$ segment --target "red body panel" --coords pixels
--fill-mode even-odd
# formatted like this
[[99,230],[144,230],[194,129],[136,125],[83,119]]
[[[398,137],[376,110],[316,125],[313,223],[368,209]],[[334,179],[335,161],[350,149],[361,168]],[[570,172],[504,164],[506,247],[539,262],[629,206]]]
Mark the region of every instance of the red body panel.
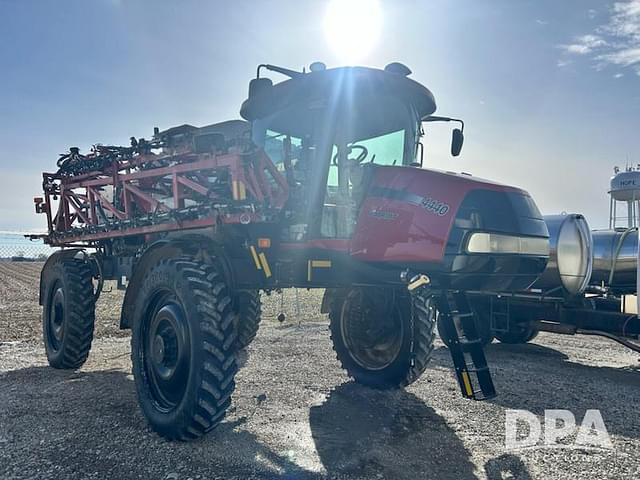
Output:
[[466,175],[415,168],[389,166],[376,168],[369,192],[361,208],[351,247],[351,253],[354,258],[365,261],[396,262],[438,262],[442,260],[446,244],[457,210],[468,192],[475,189],[493,190],[507,192],[523,192],[519,189],[490,182]]

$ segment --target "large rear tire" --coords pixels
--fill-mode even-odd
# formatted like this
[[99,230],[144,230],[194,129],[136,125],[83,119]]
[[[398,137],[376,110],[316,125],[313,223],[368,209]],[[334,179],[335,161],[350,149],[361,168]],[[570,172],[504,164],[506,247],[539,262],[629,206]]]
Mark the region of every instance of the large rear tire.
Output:
[[525,324],[509,323],[509,331],[502,332],[496,331],[494,334],[497,339],[502,343],[509,344],[524,344],[529,342],[535,338],[538,335],[539,331]]
[[431,296],[427,293],[421,293],[410,296],[406,293],[397,291],[390,293],[377,289],[354,288],[334,297],[330,312],[330,328],[334,349],[342,366],[355,381],[376,388],[386,389],[406,386],[416,381],[425,370],[433,350],[435,332],[435,309]]
[[56,258],[46,263],[42,273],[43,289],[43,339],[49,366],[60,369],[77,369],[85,363],[91,348],[95,321],[95,299],[92,280],[92,270],[85,260],[62,254],[55,254]]
[[190,440],[202,436],[220,423],[230,405],[236,370],[234,315],[230,294],[222,276],[215,267],[186,256],[161,261],[147,272],[136,301],[133,318],[132,359],[135,382],[140,406],[150,425],[159,434],[168,439]]
[[235,318],[234,323],[237,335],[236,344],[238,349],[245,349],[256,337],[261,319],[261,302],[259,290],[254,291],[239,291],[234,296],[234,308]]

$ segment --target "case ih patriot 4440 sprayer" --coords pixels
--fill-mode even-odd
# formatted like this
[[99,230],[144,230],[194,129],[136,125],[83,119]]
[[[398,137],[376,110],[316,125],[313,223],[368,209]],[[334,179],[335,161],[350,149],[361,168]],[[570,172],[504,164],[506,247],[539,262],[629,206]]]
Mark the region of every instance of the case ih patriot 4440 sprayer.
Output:
[[[528,288],[545,268],[549,254],[547,227],[530,196],[522,190],[458,174],[423,169],[423,122],[458,120],[432,116],[436,107],[431,91],[409,78],[409,68],[395,62],[383,70],[357,67],[328,69],[316,62],[307,73],[261,64],[240,112],[245,121],[231,121],[200,128],[187,125],[155,132],[151,140],[132,139],[129,147],[96,146],[85,156],[76,147],[58,160],[58,172],[43,174],[44,197],[35,199],[37,211],[47,216],[46,243],[63,248],[49,258],[41,274],[40,300],[43,307],[44,340],[50,365],[57,368],[77,368],[87,359],[93,335],[95,303],[105,280],[116,280],[125,291],[120,327],[132,329],[132,362],[139,403],[151,426],[163,437],[188,440],[208,432],[222,420],[233,390],[237,351],[254,339],[260,319],[260,290],[268,292],[289,287],[326,289],[321,309],[329,313],[332,342],[343,367],[358,382],[379,388],[406,387],[422,375],[432,351],[437,307],[463,396],[480,400],[495,393],[465,291],[508,292]],[[259,76],[264,69],[290,77],[277,84]],[[453,130],[452,154],[457,156],[462,145],[462,129]]]

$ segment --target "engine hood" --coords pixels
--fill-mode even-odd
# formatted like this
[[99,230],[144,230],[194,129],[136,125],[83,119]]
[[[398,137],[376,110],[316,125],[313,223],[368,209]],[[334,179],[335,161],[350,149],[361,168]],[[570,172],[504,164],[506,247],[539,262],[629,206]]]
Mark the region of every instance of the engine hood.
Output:
[[523,193],[529,195],[526,191],[519,188],[479,177],[467,173],[461,172],[446,171],[437,169],[426,169],[411,167],[421,172],[423,172],[422,175],[427,175],[432,179],[439,175],[443,177],[451,177],[459,179],[461,183],[469,182],[473,183],[478,188],[482,188],[499,191],[507,191]]
[[546,226],[534,202],[526,191],[463,174],[410,167],[388,166],[376,166],[373,170],[359,213],[358,220],[351,247],[352,256],[367,261],[403,262],[407,263],[443,262],[446,255],[457,253],[462,249],[465,239],[463,234],[454,231],[462,229],[463,233],[472,229],[507,233],[517,235],[548,236]]

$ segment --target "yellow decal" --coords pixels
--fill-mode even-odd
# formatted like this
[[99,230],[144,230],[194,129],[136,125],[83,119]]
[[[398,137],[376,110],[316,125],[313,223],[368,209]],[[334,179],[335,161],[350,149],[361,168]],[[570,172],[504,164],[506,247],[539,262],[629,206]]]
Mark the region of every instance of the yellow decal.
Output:
[[262,269],[256,250],[254,246],[250,246],[250,250],[257,270],[261,270]]
[[463,383],[466,391],[466,395],[470,398],[474,397],[473,396],[473,392],[468,372],[465,370],[466,371],[462,371],[462,373]]
[[269,278],[272,276],[271,270],[265,255],[262,251],[259,255],[260,261],[261,263],[266,277]]
[[308,272],[307,278],[308,282],[311,282],[312,278],[312,269],[315,268],[331,268],[333,263],[329,260],[309,260],[308,263],[308,269],[307,274]]
[[329,260],[312,260],[311,263],[312,268],[331,268],[333,263]]

